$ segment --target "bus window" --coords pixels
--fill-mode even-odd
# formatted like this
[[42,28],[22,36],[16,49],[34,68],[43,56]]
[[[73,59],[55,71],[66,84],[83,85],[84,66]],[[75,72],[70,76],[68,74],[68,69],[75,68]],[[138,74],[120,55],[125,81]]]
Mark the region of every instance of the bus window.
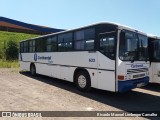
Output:
[[160,46],[159,48],[160,44],[160,40],[156,40],[155,42],[154,40],[154,58],[157,58],[155,59],[160,60]]
[[63,51],[61,52],[66,51],[71,51],[72,49],[72,42],[73,38],[72,33],[65,33],[67,34],[62,34],[58,36],[58,51]]
[[121,36],[120,42],[119,55],[121,60],[130,61],[134,59],[138,59],[137,56],[138,58],[137,54],[138,48],[138,38],[136,33],[127,31],[125,32],[123,32],[120,34],[124,36],[122,38]]
[[24,44],[24,52],[27,53],[28,51],[28,41],[25,41]]
[[46,50],[46,45],[47,41],[43,38],[40,38],[36,40],[36,52],[45,52]]
[[32,40],[32,52],[35,52],[35,40]]
[[77,50],[94,50],[94,43],[95,33],[95,29],[94,28],[90,28],[88,29],[77,31],[75,32],[74,37],[75,38],[74,45],[74,49]]
[[105,34],[101,34],[99,35],[100,39],[100,52],[106,56],[111,59],[115,59],[115,34],[113,33],[107,33]]
[[148,38],[146,36],[139,34],[138,33],[139,43],[139,59],[142,60],[148,60],[149,59],[148,56]]
[[57,38],[55,37],[50,37],[48,38],[47,39],[47,52],[53,52],[57,51]]
[[32,52],[33,50],[32,51],[33,47],[33,41],[31,39],[29,42],[29,52]]
[[94,40],[88,40],[86,41],[85,42],[85,48],[86,50],[90,50],[94,49]]

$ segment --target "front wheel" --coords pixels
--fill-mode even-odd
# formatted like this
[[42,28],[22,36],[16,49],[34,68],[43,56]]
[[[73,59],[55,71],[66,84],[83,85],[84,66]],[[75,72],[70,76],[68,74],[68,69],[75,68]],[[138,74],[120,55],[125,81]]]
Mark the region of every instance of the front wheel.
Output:
[[75,82],[77,87],[78,87],[79,90],[84,91],[89,91],[91,87],[91,83],[90,78],[88,73],[84,71],[82,71],[78,72],[78,74],[76,76]]
[[31,64],[30,69],[30,71],[31,75],[35,76],[36,74],[36,68],[34,64]]

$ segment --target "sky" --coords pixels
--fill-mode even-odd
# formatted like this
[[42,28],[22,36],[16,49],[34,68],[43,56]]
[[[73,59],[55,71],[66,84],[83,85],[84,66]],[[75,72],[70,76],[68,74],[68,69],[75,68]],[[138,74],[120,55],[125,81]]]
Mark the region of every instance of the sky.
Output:
[[160,36],[160,0],[0,0],[0,16],[1,16],[17,20],[28,23],[56,28],[63,29],[72,29],[84,26],[103,21],[114,22],[128,26],[144,32],[147,33],[155,35]]

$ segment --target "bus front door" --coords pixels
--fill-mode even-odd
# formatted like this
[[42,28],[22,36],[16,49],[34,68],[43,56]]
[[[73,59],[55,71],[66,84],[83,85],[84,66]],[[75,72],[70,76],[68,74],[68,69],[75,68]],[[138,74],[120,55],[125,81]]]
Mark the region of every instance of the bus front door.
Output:
[[108,33],[103,33],[99,34],[99,44],[98,61],[98,88],[101,89],[111,91],[115,91],[116,89],[115,70],[115,62],[116,64],[115,60],[116,56],[115,58],[116,48],[116,32],[112,32]]

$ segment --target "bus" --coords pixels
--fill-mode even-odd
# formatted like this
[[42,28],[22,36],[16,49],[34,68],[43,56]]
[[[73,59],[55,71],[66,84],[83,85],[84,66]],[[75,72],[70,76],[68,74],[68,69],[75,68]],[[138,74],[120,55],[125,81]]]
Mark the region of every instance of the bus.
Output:
[[126,26],[115,23],[103,22],[98,23],[71,30],[67,30],[62,32],[55,33],[38,37],[27,40],[20,41],[20,47],[19,60],[21,69],[29,71],[32,75],[39,74],[72,82],[74,82],[78,89],[82,91],[87,91],[91,88],[95,88],[115,92],[124,92],[129,91],[134,88],[143,86],[149,83],[149,68],[148,45],[148,39],[147,34],[144,33]]
[[160,83],[160,37],[159,37],[152,35],[148,35],[149,49],[149,53],[150,69],[149,71],[150,75],[150,82],[153,83]]

